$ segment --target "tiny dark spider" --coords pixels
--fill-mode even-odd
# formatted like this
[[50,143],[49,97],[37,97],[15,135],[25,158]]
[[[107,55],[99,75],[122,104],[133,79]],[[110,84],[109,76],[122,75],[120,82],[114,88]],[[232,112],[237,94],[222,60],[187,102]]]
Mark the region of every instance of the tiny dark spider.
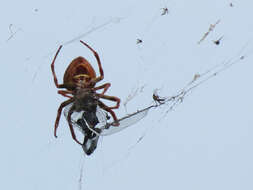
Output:
[[213,43],[217,45],[219,45],[221,41],[223,38],[223,36],[221,37],[217,40],[214,40]]
[[[63,84],[59,84],[55,73],[54,64],[57,57],[62,47],[62,46],[59,47],[53,60],[51,66],[52,73],[54,78],[54,82],[57,88],[64,88],[67,90],[58,90],[58,93],[65,97],[70,98],[65,101],[59,106],[55,122],[54,131],[54,136],[57,137],[56,135],[62,110],[66,106],[73,103],[71,107],[68,112],[67,119],[70,129],[72,137],[78,144],[83,145],[77,139],[71,121],[71,115],[75,112],[86,111],[90,111],[94,112],[98,106],[106,111],[110,113],[114,120],[114,126],[119,126],[118,120],[113,110],[119,108],[120,104],[120,100],[118,97],[105,95],[105,93],[111,85],[110,83],[106,83],[100,86],[95,87],[96,83],[104,79],[104,73],[101,64],[99,56],[95,50],[94,50],[87,44],[82,41],[79,41],[84,45],[92,51],[97,61],[99,69],[100,76],[96,77],[95,71],[89,62],[84,58],[80,56],[74,59],[69,65],[65,72],[63,79]],[[116,106],[109,107],[99,100],[101,99],[105,99],[116,102]],[[96,93],[96,90],[104,89],[102,93]]]
[[137,39],[136,44],[139,44],[143,42],[141,39]]
[[152,97],[155,102],[159,104],[164,104],[166,100],[166,98],[162,97],[160,97],[157,93],[157,89],[153,94],[153,96]]
[[168,14],[169,12],[167,7],[163,8],[162,9],[162,13],[161,14],[162,16]]

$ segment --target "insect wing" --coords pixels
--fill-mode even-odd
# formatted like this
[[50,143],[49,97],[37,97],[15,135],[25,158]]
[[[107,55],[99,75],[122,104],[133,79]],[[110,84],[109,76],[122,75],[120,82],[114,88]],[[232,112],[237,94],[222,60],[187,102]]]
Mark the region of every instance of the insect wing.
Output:
[[126,128],[135,124],[145,117],[148,113],[148,112],[151,107],[146,108],[141,110],[139,110],[133,113],[119,119],[119,126],[114,126],[114,122],[107,123],[102,129],[100,134],[103,136],[107,136],[121,131]]
[[[85,153],[88,155],[92,154],[96,148],[99,138],[99,136],[107,136],[121,131],[135,124],[142,119],[147,115],[149,110],[151,107],[146,108],[127,115],[119,119],[119,126],[115,126],[113,122],[108,122],[108,116],[107,112],[106,112],[99,107],[98,106],[95,112],[80,111],[82,112],[74,112],[71,116],[71,122],[73,126],[79,129],[82,133],[84,137],[83,143],[82,147]],[[64,114],[67,119],[68,112],[72,104],[69,104],[64,110]]]
[[84,135],[89,133],[88,132],[88,131],[92,131],[94,133],[98,136],[107,136],[121,131],[135,124],[139,121],[143,119],[148,113],[148,112],[151,107],[146,108],[127,115],[119,119],[119,126],[115,126],[113,122],[108,122],[107,118],[108,116],[107,112],[103,111],[100,107],[97,107],[96,114],[96,115],[98,122],[93,123],[93,125],[89,124],[90,122],[91,124],[91,120],[94,120],[94,114],[93,117],[90,113],[84,112],[81,113],[83,114],[76,114],[72,117],[72,121],[73,125],[80,129]]

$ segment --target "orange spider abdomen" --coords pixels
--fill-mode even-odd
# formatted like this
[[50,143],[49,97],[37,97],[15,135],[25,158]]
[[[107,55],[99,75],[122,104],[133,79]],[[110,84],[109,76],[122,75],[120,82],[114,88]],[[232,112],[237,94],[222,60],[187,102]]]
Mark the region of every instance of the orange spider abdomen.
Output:
[[82,74],[84,74],[88,75],[92,78],[96,78],[96,74],[95,71],[89,62],[84,58],[80,56],[80,57],[75,58],[69,65],[65,72],[63,80],[64,82],[64,84],[71,84],[75,83],[75,81],[74,76]]

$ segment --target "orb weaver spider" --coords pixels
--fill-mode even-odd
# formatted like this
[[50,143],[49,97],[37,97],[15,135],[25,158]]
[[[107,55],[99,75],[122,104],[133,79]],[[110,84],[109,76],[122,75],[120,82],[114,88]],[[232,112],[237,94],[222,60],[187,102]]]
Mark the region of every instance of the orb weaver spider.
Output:
[[[114,120],[114,126],[118,126],[119,124],[117,117],[112,109],[118,109],[120,105],[120,100],[118,97],[105,95],[105,93],[111,85],[110,83],[106,83],[100,86],[95,87],[97,83],[104,79],[104,73],[101,64],[99,56],[96,51],[92,49],[89,45],[84,42],[80,40],[80,42],[93,52],[98,64],[100,76],[96,77],[96,72],[88,61],[84,58],[80,56],[74,59],[69,65],[66,70],[64,74],[63,80],[63,84],[59,84],[56,76],[54,67],[55,61],[62,47],[62,44],[58,49],[51,64],[51,68],[54,80],[55,86],[59,89],[67,89],[65,90],[58,90],[58,94],[63,96],[69,98],[69,99],[61,103],[58,109],[57,116],[55,121],[54,130],[54,135],[57,139],[57,130],[62,111],[65,106],[72,104],[72,105],[68,112],[67,116],[67,120],[73,140],[82,145],[77,139],[71,121],[71,116],[74,112],[87,111],[96,111],[97,106],[110,113]],[[116,102],[115,106],[110,107],[106,105],[98,99],[104,99]],[[103,89],[103,93],[96,93],[96,91]]]

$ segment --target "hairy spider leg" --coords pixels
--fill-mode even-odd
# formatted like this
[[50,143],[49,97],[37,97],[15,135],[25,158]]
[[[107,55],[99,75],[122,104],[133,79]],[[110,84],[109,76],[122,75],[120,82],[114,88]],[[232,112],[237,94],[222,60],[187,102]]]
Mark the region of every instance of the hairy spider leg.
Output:
[[57,88],[61,88],[61,85],[58,84],[58,81],[56,76],[54,67],[55,61],[62,47],[62,44],[58,49],[53,60],[51,64],[51,68],[54,79],[54,82]]
[[117,118],[113,110],[111,109],[118,109],[120,105],[120,99],[117,97],[100,94],[97,94],[100,98],[105,99],[112,101],[113,101],[117,102],[115,106],[110,107],[104,104],[103,102],[99,101],[99,106],[106,111],[110,113],[114,120],[115,124],[113,125],[118,126],[119,126],[119,123]]
[[58,94],[59,94],[65,97],[69,98],[73,98],[73,96],[66,95],[69,94],[73,95],[73,92],[72,91],[64,90],[58,90]]
[[72,98],[68,100],[67,100],[62,103],[61,104],[58,109],[57,114],[57,116],[55,122],[54,133],[54,135],[57,139],[57,134],[56,136],[58,126],[59,124],[60,116],[61,118],[62,109],[66,106],[74,101],[74,99]]
[[[54,80],[55,86],[58,88],[65,88],[63,84],[58,84],[58,80],[56,75],[54,66],[55,62],[56,59],[62,47],[62,44],[58,49],[53,60],[51,64],[51,68]],[[73,97],[66,95],[69,94],[69,91],[60,90],[59,92],[58,90],[58,94],[60,94],[65,97],[71,98]]]
[[104,79],[104,74],[100,59],[98,53],[92,48],[87,44],[81,40],[80,41],[80,42],[92,51],[97,61],[99,69],[100,75],[100,76],[92,80],[95,82],[96,83]]
[[92,89],[96,91],[97,90],[103,89],[104,88],[103,92],[100,94],[104,95],[105,93],[111,85],[110,83],[106,83],[100,86],[96,87],[95,87]]
[[73,126],[71,122],[71,116],[74,112],[75,111],[74,106],[72,106],[69,111],[67,117],[67,119],[70,129],[73,140],[77,142],[78,144],[83,145],[83,144],[79,142],[76,138],[75,132],[74,131]]

